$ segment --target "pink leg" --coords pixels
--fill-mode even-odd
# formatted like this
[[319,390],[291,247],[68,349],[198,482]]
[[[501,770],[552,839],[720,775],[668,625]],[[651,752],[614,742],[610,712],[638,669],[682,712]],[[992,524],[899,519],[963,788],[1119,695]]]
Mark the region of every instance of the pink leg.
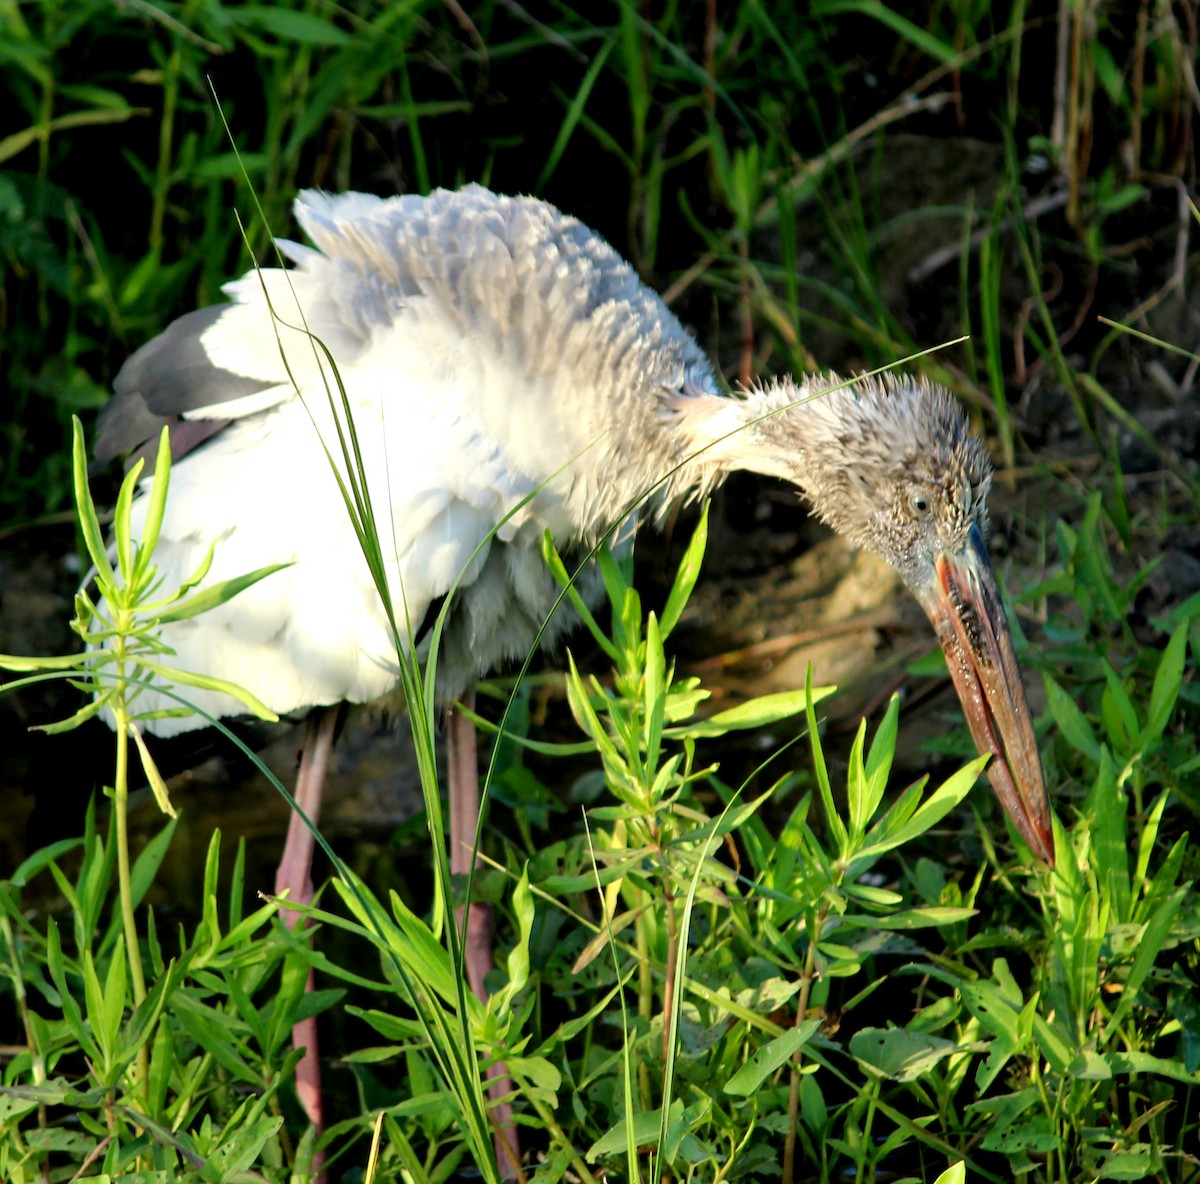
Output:
[[[342,709],[338,706],[314,711],[309,717],[294,796],[298,806],[315,826],[318,822],[324,786]],[[305,905],[314,897],[311,873],[315,839],[298,812],[292,811],[284,851],[276,876],[276,895],[288,890],[288,899]],[[315,1016],[293,1026],[293,1045],[306,1051],[296,1070],[296,1088],[303,1109],[318,1133],[324,1125]],[[296,925],[300,915],[284,908],[284,920],[289,927]],[[313,976],[310,970],[306,990],[313,990]],[[324,1177],[317,1162],[318,1177]]]
[[[451,707],[447,722],[448,774],[448,806],[450,829],[450,864],[452,875],[466,875],[470,872],[480,805],[476,731],[469,720]],[[497,1159],[503,1178],[520,1176],[520,1151],[516,1127],[513,1123],[511,1105],[497,1101],[511,1092],[511,1082],[502,1063],[490,1065],[488,1072],[490,1097],[497,1102],[491,1110]],[[477,902],[468,905],[464,957],[468,981],[474,994],[483,1002],[488,997],[483,980],[492,966],[491,944],[493,925],[491,905]],[[468,707],[473,707],[473,693],[464,700]]]

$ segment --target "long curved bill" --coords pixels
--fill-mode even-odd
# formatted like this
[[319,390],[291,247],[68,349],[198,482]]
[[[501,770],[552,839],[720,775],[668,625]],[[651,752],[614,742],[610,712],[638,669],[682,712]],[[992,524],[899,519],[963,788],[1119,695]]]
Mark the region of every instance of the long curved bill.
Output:
[[972,528],[965,545],[956,553],[943,554],[936,559],[934,581],[917,594],[936,631],[972,735],[979,752],[993,754],[986,770],[995,794],[1027,844],[1044,861],[1054,866],[1054,846],[1041,764],[1027,702],[990,560],[978,528]]

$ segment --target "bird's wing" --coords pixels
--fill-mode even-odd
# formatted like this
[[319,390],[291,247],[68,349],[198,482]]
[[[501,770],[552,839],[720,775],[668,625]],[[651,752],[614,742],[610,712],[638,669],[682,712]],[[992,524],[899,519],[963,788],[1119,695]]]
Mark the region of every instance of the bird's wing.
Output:
[[234,420],[303,393],[323,392],[331,381],[325,351],[342,367],[389,357],[402,383],[461,375],[473,384],[466,403],[486,434],[522,469],[544,478],[607,434],[638,440],[660,411],[653,396],[690,387],[716,389],[707,360],[675,318],[603,239],[578,221],[535,199],[500,197],[476,185],[457,191],[381,199],[362,194],[301,193],[295,214],[314,247],[278,240],[293,269],[263,268],[225,286],[233,303],[185,315],[131,357],[115,380],[116,396],[103,413],[98,453],[106,457],[137,447],[167,418]]
[[383,200],[354,195],[301,194],[295,212],[315,248],[283,246],[301,273],[322,274],[321,299],[337,310],[328,320],[374,342],[373,357],[403,358],[404,392],[437,390],[497,456],[497,468],[534,486],[549,483],[535,510],[558,536],[597,538],[683,459],[679,435],[663,429],[681,392],[717,390],[710,363],[662,302],[606,242],[587,227],[537,199],[499,197],[475,185],[459,191]]
[[[226,286],[232,304],[186,317],[133,357],[117,380],[118,400],[139,395],[153,415],[215,420],[222,428],[173,471],[171,496],[156,558],[167,578],[189,575],[213,539],[219,540],[210,580],[232,577],[269,563],[293,563],[223,607],[163,631],[181,666],[215,673],[246,686],[279,712],[340,699],[374,699],[396,683],[395,647],[333,475],[344,476],[335,423],[339,379],[353,414],[398,618],[415,624],[459,580],[456,615],[439,675],[454,694],[502,659],[525,654],[557,593],[538,550],[544,526],[563,543],[591,543],[627,512],[633,493],[652,484],[672,458],[654,447],[663,395],[712,379],[701,353],[668,311],[600,237],[544,203],[467,190],[385,200],[359,195],[302,194],[295,213],[314,246],[280,242],[292,269],[262,269]],[[232,714],[232,702],[212,697],[202,702],[214,714]]]

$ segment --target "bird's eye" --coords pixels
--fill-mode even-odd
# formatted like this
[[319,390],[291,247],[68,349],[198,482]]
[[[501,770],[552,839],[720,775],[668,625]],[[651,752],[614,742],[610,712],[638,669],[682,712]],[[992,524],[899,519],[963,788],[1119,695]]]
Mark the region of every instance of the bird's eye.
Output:
[[910,505],[913,511],[919,515],[923,516],[929,513],[931,506],[930,500],[925,494],[919,493],[914,493],[910,495]]

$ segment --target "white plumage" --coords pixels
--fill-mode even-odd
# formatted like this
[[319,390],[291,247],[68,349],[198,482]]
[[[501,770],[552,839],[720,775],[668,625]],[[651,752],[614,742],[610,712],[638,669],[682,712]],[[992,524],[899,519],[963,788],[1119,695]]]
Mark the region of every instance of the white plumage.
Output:
[[[170,506],[156,558],[169,581],[193,570],[214,537],[218,541],[210,580],[229,578],[270,563],[294,563],[205,616],[171,625],[163,633],[184,668],[215,673],[244,686],[280,713],[341,700],[368,701],[390,692],[398,678],[388,627],[321,443],[338,455],[327,394],[335,381],[322,351],[299,328],[305,326],[332,354],[350,400],[395,598],[415,627],[460,574],[462,591],[438,679],[443,699],[460,695],[483,671],[524,654],[558,594],[540,559],[540,535],[546,526],[565,544],[591,545],[685,455],[683,435],[669,451],[642,446],[661,437],[675,402],[689,390],[717,393],[709,363],[663,305],[601,238],[542,202],[496,196],[473,185],[460,192],[390,199],[305,193],[296,201],[296,218],[316,248],[280,241],[294,268],[255,271],[225,287],[232,302],[198,337],[210,365],[263,387],[227,402],[192,405],[185,385],[171,380],[169,356],[133,357],[116,383],[119,397],[144,398],[158,414],[233,421],[174,469]],[[201,692],[197,701],[213,715],[236,713],[233,699]],[[193,717],[153,725],[163,735],[204,722]],[[104,441],[106,455],[139,442]],[[678,474],[656,503],[680,487]],[[512,513],[540,485],[535,501]]]

